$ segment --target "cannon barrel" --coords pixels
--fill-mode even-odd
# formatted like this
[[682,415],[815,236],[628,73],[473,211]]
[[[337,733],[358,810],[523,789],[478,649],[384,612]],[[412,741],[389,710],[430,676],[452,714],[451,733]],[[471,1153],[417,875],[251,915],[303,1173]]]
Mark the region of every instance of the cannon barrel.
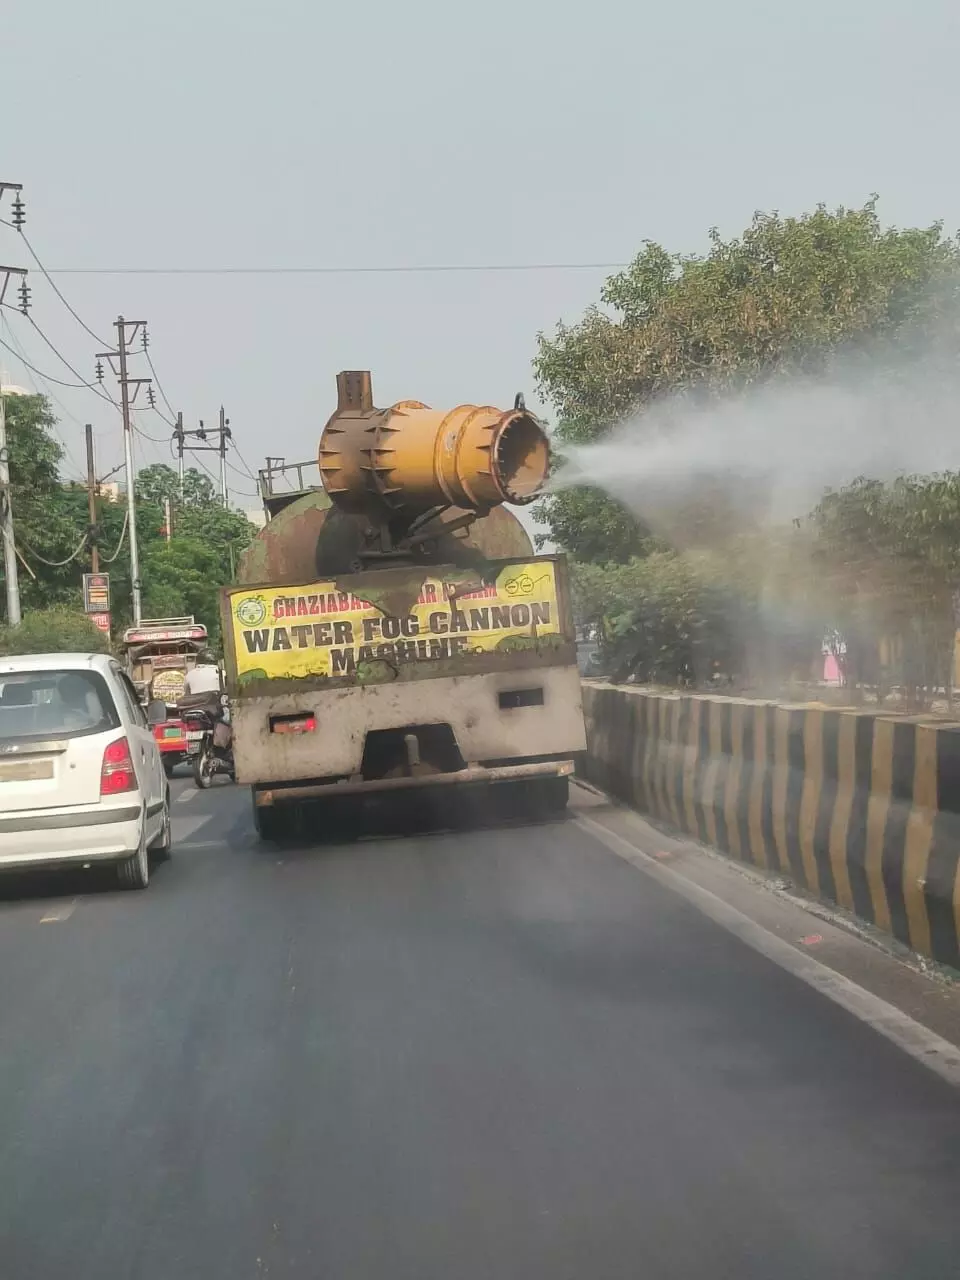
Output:
[[417,401],[402,401],[386,409],[374,408],[369,371],[344,371],[337,376],[338,403],[321,436],[318,459],[323,485],[334,504],[342,511],[366,518],[373,525],[410,525],[427,512],[452,508],[482,516],[502,503],[527,504],[540,494],[549,473],[549,444],[542,424],[522,406],[506,411],[486,406],[462,405],[448,411],[435,410]]

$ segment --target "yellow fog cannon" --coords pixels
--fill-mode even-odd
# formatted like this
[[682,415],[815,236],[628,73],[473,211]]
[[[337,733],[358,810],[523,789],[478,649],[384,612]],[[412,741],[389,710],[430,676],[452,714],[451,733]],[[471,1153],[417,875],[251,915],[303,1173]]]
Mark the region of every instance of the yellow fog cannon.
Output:
[[462,405],[449,411],[435,410],[417,401],[402,401],[386,409],[374,408],[369,371],[345,371],[337,376],[338,406],[323,430],[319,451],[319,466],[324,486],[335,507],[362,528],[361,559],[391,555],[399,557],[419,548],[418,558],[427,553],[430,542],[461,529],[503,503],[526,504],[538,497],[549,474],[549,445],[542,424],[524,408],[521,397],[509,412],[486,406]]

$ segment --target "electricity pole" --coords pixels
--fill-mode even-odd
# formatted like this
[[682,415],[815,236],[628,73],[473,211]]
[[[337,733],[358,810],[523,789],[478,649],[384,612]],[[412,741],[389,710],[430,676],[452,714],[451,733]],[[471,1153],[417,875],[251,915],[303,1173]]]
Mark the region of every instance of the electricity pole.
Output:
[[184,499],[184,439],[183,416],[182,412],[178,412],[174,432],[174,436],[177,446],[179,490],[180,501],[182,506]]
[[18,626],[21,622],[21,615],[17,561],[15,545],[10,486],[9,458],[6,435],[5,400],[2,384],[0,384],[0,527],[2,539],[8,626]]
[[128,383],[126,329],[124,320],[121,315],[116,323],[118,334],[118,353],[124,440],[124,456],[127,491],[130,561],[134,626],[139,626],[142,619],[142,586],[140,578],[139,552],[136,526],[135,475],[132,442],[132,429]]
[[[7,619],[8,626],[18,626],[22,621],[16,548],[14,531],[6,425],[4,390],[0,378],[0,538],[3,544],[3,550]],[[20,277],[20,309],[26,315],[29,303],[29,292],[26,282],[26,269],[0,266],[0,306],[4,305],[4,299],[12,276]],[[7,190],[15,192],[13,207],[13,225],[19,229],[23,223],[23,203],[20,196],[23,184],[0,182],[0,201]]]
[[[115,323],[118,335],[117,350],[98,354],[98,359],[107,358],[120,384],[124,443],[124,462],[126,477],[133,615],[134,625],[139,626],[142,620],[142,582],[140,576],[139,552],[136,526],[135,473],[132,442],[132,426],[131,411],[141,385],[151,386],[151,378],[130,378],[127,369],[127,360],[129,348],[146,325],[146,321],[128,321],[121,315]],[[98,377],[102,377],[102,366],[98,365]]]
[[[215,430],[208,431],[200,419],[198,429],[185,430],[182,425],[182,415],[178,413],[177,424],[173,432],[173,439],[176,443],[178,458],[178,468],[180,480],[181,501],[183,496],[184,452],[216,452],[219,456],[219,478],[221,502],[226,509],[228,502],[228,493],[226,469],[226,458],[227,444],[232,438],[229,422],[222,405],[219,412],[219,424],[215,431],[217,438],[217,444],[206,443]],[[194,438],[204,443],[188,444],[184,443],[186,437]]]
[[88,503],[88,517],[91,530],[91,567],[93,573],[99,573],[99,551],[95,532],[97,525],[97,508],[96,504],[97,484],[95,469],[93,434],[92,424],[87,423],[85,427]]
[[226,471],[226,442],[230,435],[228,421],[225,416],[225,408],[221,405],[219,413],[219,442],[221,499],[225,509],[228,504],[227,478]]

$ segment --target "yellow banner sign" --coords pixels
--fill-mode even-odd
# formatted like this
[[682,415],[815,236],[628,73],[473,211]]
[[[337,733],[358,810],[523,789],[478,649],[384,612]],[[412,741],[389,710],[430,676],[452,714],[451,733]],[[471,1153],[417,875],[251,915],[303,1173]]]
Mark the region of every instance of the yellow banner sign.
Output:
[[338,589],[334,582],[320,582],[297,587],[237,589],[229,594],[237,677],[302,678],[316,676],[349,677],[366,663],[384,661],[390,664],[447,659],[456,656],[510,648],[535,637],[561,634],[555,567],[552,561],[513,563],[501,569],[496,580],[477,590],[465,591],[438,578],[425,577],[417,600],[406,614],[395,617],[367,601]]

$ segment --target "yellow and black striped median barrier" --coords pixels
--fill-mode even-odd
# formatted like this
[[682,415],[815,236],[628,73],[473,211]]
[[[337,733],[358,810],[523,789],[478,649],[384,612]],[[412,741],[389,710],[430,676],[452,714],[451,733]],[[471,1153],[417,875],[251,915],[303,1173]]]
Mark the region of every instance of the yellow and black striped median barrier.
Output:
[[960,879],[960,725],[860,712],[706,696],[667,695],[600,684],[583,686],[588,733],[587,778],[611,794],[737,859],[783,874],[808,891],[852,911],[916,951],[960,970]]

